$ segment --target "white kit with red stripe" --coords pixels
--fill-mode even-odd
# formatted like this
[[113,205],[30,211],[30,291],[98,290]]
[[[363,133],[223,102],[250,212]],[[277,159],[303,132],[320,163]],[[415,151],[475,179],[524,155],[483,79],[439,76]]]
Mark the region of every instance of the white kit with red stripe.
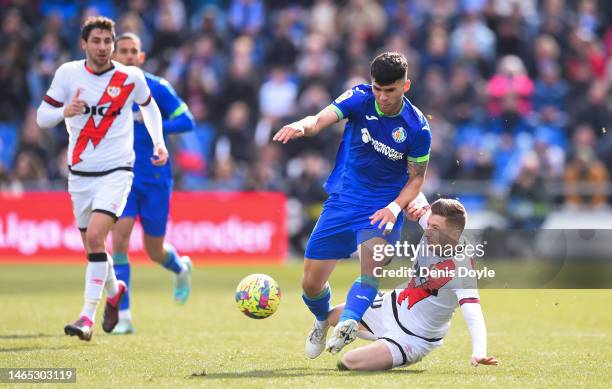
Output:
[[87,104],[84,114],[64,119],[69,135],[68,162],[71,170],[81,172],[103,172],[119,168],[131,168],[134,162],[133,139],[133,119],[132,104],[147,105],[150,101],[151,95],[142,71],[135,66],[125,66],[112,60],[112,68],[96,74],[87,65],[85,59],[65,63],[57,69],[52,84],[43,100],[55,108],[69,104],[79,90],[79,98]]
[[[460,261],[455,258],[442,258],[418,254],[413,267],[418,268],[436,269],[439,273],[414,277],[410,279],[406,288],[399,288],[379,295],[365,313],[361,322],[366,331],[361,335],[368,339],[379,339],[386,344],[392,356],[394,367],[409,365],[417,362],[443,343],[443,339],[449,330],[451,318],[458,304],[463,305],[462,309],[473,339],[474,355],[486,354],[486,329],[479,305],[479,296],[472,281],[453,276],[460,273],[450,272],[464,266],[473,266],[472,261]],[[420,245],[426,244],[426,237],[422,238]],[[476,311],[464,308],[478,306]],[[466,284],[471,288],[465,288]]]
[[[393,291],[389,296],[393,303],[386,306],[392,312],[384,312],[385,316],[394,316],[400,326],[421,337],[431,339],[441,339],[447,334],[452,316],[457,306],[466,303],[479,303],[479,296],[474,278],[460,277],[459,267],[473,268],[474,264],[471,259],[442,258],[431,255],[418,255],[415,261],[414,266],[416,273],[424,276],[411,278],[406,288]],[[426,245],[427,241],[425,235],[419,245]],[[426,272],[419,271],[423,268],[430,269]]]

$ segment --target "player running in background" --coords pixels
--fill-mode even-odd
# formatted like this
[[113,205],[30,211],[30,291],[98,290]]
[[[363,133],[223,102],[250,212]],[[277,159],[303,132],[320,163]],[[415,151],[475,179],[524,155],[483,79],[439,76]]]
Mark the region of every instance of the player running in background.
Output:
[[118,321],[118,307],[127,290],[125,283],[117,281],[110,256],[106,251],[105,244],[108,233],[125,206],[133,178],[134,155],[133,146],[133,114],[131,108],[134,103],[138,103],[145,124],[152,141],[150,145],[154,158],[154,164],[161,166],[166,163],[168,155],[162,132],[162,122],[159,110],[151,95],[143,74],[138,68],[125,66],[111,60],[115,40],[114,21],[103,17],[93,17],[86,20],[81,31],[81,46],[86,54],[86,60],[71,61],[62,65],[57,69],[50,87],[37,112],[37,122],[41,128],[51,128],[64,120],[69,136],[68,159],[69,166],[68,189],[71,196],[76,222],[81,234],[88,260],[85,278],[84,305],[78,320],[64,327],[65,333],[87,341],[91,340],[96,309],[104,288],[107,297],[102,326],[105,332],[112,332]]
[[[139,215],[144,232],[144,247],[150,258],[175,274],[174,299],[179,304],[184,304],[190,293],[190,280],[192,265],[189,257],[180,257],[173,246],[164,242],[169,211],[170,198],[173,184],[172,169],[169,162],[163,166],[156,166],[151,161],[151,141],[140,116],[135,113],[134,147],[136,156],[134,167],[134,181],[124,210],[119,220],[112,229],[114,269],[118,279],[130,286],[131,271],[128,259],[128,249],[130,237],[136,219]],[[186,103],[180,99],[168,81],[144,71],[145,78],[153,97],[159,106],[162,115],[164,135],[192,131],[195,123]],[[141,49],[141,42],[138,36],[132,33],[126,33],[117,37],[113,59],[125,65],[141,67],[145,60],[145,54]],[[130,293],[129,290],[120,305],[119,322],[113,333],[118,334],[127,334],[133,332],[130,308]]]
[[331,290],[327,281],[339,259],[347,258],[359,247],[361,276],[356,279],[348,293],[345,306],[327,346],[329,352],[336,353],[355,338],[359,321],[377,295],[378,282],[372,271],[376,265],[369,246],[387,241],[392,243],[399,239],[403,220],[397,216],[421,191],[429,158],[431,135],[426,117],[403,95],[410,89],[410,82],[407,78],[407,60],[399,53],[386,52],[376,57],[371,64],[372,84],[361,84],[347,91],[316,115],[307,117],[285,126],[274,135],[273,140],[285,143],[292,139],[315,135],[325,128],[343,119],[348,119],[341,144],[336,157],[335,166],[324,186],[329,195],[307,245],[304,262],[304,273],[302,283],[304,301],[316,318],[306,342],[305,350],[307,357],[316,358],[326,347],[325,340],[329,326],[327,315],[330,308]]
[[[471,258],[460,257],[444,258],[436,257],[435,254],[425,255],[420,254],[416,258],[414,268],[418,275],[419,268],[437,269],[441,271],[455,270],[455,277],[442,273],[428,277],[412,277],[407,287],[380,294],[364,314],[361,323],[359,336],[365,339],[374,340],[374,343],[351,350],[342,357],[338,364],[339,369],[362,370],[383,370],[416,363],[436,348],[440,346],[450,327],[450,321],[457,305],[460,306],[472,339],[472,354],[470,362],[475,367],[479,365],[498,365],[496,358],[487,356],[487,332],[474,280],[459,276],[457,271],[458,267],[471,267]],[[409,208],[409,220],[417,220],[426,230],[419,244],[434,247],[458,247],[465,224],[467,215],[464,207],[459,201],[451,199],[439,199],[431,205],[431,212],[423,215],[423,209]],[[334,326],[338,321],[343,305],[338,305],[329,313],[328,322]],[[472,289],[460,288],[467,286]]]

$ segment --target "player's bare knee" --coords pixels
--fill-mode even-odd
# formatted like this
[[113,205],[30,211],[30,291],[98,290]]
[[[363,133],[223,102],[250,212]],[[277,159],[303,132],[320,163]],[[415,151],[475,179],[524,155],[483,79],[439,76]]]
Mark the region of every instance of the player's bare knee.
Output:
[[112,241],[113,245],[113,252],[116,253],[125,253],[128,251],[129,243],[129,238],[122,235],[117,234],[113,233]]
[[365,361],[356,353],[349,351],[341,359],[342,364],[348,369],[351,370],[365,370]]
[[322,281],[304,274],[302,281],[302,289],[306,295],[312,297],[318,295],[324,289],[326,281],[324,280]]
[[86,239],[86,245],[89,252],[105,252],[105,246],[106,234],[101,230],[97,230],[90,227],[87,231],[85,241]]
[[145,250],[147,254],[154,262],[161,263],[165,262],[166,258],[166,254],[163,248],[163,245],[157,245],[145,244]]

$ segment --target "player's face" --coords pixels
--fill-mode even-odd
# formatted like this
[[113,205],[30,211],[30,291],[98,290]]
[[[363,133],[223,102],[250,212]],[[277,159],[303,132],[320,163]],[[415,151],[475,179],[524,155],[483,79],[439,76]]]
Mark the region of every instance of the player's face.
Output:
[[83,49],[86,53],[88,63],[97,68],[103,68],[110,64],[111,55],[113,51],[114,45],[113,37],[110,31],[96,28],[91,31],[87,41],[81,40],[81,44]]
[[115,50],[113,54],[113,59],[125,65],[130,66],[140,66],[144,63],[145,57],[145,53],[141,51],[140,42],[127,38],[129,39],[122,39],[117,42]]
[[390,115],[398,113],[401,108],[403,95],[410,89],[410,80],[406,80],[400,79],[391,84],[385,85],[380,85],[374,80],[372,80],[372,88],[375,99],[383,113]]
[[427,239],[427,243],[431,245],[456,245],[459,240],[460,231],[447,222],[445,217],[435,214],[431,214],[428,220],[428,227],[425,233]]

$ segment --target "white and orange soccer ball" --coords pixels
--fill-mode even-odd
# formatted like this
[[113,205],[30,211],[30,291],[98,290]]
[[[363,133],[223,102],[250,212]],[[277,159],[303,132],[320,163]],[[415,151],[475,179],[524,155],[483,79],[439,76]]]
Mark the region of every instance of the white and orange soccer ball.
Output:
[[281,295],[281,291],[276,281],[270,277],[264,274],[251,274],[243,279],[238,285],[235,295],[235,300],[240,311],[250,318],[261,319],[269,317],[277,310],[280,303]]

